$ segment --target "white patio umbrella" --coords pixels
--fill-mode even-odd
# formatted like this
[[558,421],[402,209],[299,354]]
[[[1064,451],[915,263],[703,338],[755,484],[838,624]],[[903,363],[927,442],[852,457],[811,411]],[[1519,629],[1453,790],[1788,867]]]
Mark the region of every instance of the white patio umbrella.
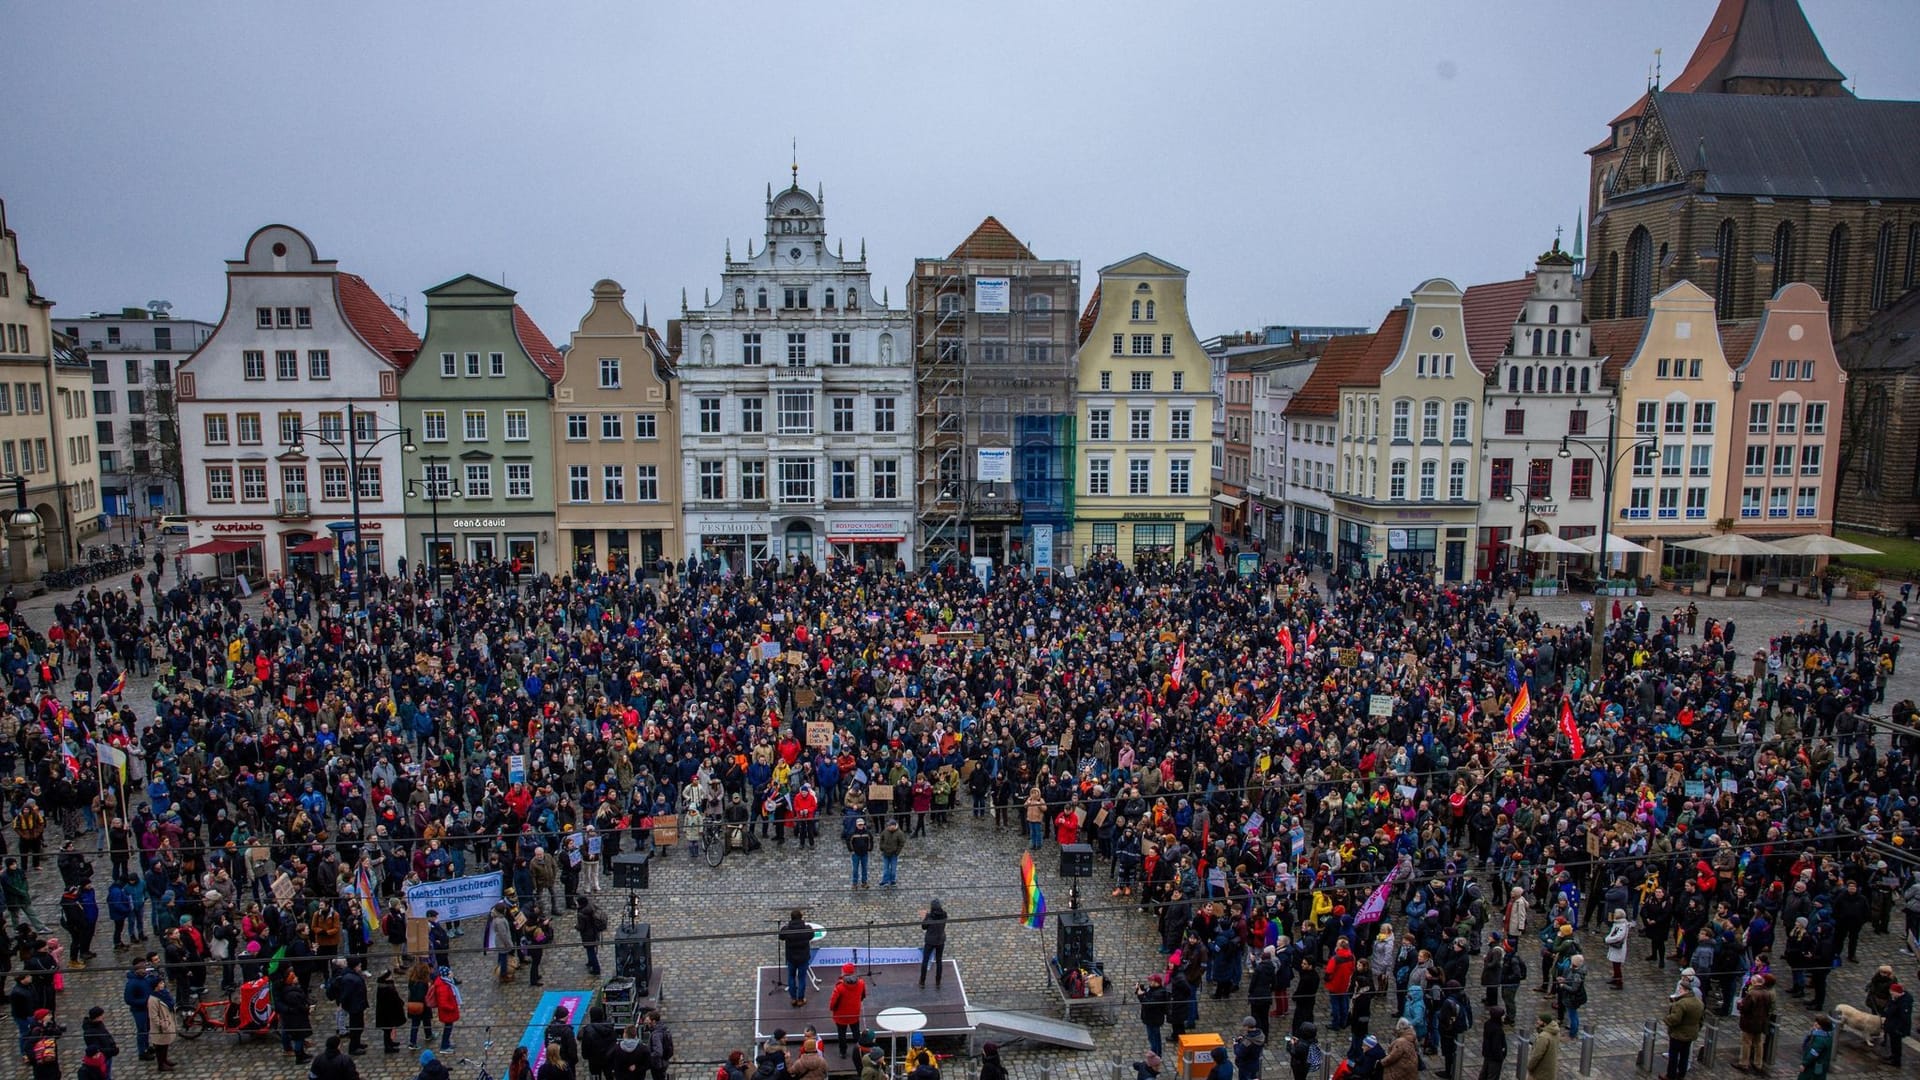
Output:
[[1674,546],[1710,555],[1725,556],[1779,555],[1788,553],[1774,544],[1741,534],[1727,533],[1690,540],[1676,542]]
[[1830,556],[1883,554],[1879,550],[1823,534],[1803,534],[1772,542],[1782,554],[1802,556]]
[[1533,533],[1524,538],[1509,539],[1504,542],[1507,546],[1519,547],[1533,553],[1576,554],[1590,554],[1574,543],[1549,533]]
[[[1606,548],[1609,556],[1616,554],[1649,554],[1651,549],[1621,536],[1609,533],[1606,537]],[[1582,551],[1588,554],[1599,554],[1600,536],[1596,534],[1577,538],[1572,541]]]

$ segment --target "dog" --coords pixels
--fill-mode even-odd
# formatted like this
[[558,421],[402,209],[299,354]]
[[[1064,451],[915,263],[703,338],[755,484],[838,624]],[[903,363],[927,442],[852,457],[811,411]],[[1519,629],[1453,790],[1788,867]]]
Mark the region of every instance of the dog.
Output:
[[1877,1046],[1883,1038],[1884,1018],[1870,1013],[1865,1010],[1841,1003],[1833,1008],[1831,1015],[1840,1027],[1859,1036],[1870,1046]]

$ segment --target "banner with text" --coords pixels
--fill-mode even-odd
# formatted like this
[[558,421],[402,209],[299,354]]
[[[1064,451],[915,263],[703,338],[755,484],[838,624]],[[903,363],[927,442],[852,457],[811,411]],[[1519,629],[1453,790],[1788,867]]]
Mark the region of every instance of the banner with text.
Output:
[[503,899],[503,876],[500,871],[414,885],[405,889],[410,916],[424,919],[428,910],[437,911],[443,923],[487,915],[494,905]]

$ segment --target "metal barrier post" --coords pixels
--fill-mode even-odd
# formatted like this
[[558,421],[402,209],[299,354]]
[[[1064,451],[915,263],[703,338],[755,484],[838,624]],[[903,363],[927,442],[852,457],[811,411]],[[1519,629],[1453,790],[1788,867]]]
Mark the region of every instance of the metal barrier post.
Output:
[[1515,1080],[1527,1080],[1527,1063],[1535,1036],[1527,1033],[1518,1033],[1515,1038],[1515,1052],[1513,1056]]
[[1703,1028],[1699,1042],[1699,1046],[1694,1056],[1695,1062],[1704,1068],[1713,1066],[1718,1041],[1719,1029],[1718,1023],[1707,1023]]
[[1663,1071],[1658,1067],[1657,1034],[1654,1022],[1650,1020],[1643,1024],[1641,1043],[1636,1059],[1636,1066],[1640,1072],[1653,1073]]
[[1592,1032],[1583,1032],[1580,1037],[1580,1050],[1578,1071],[1581,1076],[1591,1076],[1596,1044],[1596,1039]]
[[1772,1019],[1763,1038],[1760,1064],[1762,1069],[1770,1070],[1774,1063],[1779,1033],[1779,1023],[1777,1019]]

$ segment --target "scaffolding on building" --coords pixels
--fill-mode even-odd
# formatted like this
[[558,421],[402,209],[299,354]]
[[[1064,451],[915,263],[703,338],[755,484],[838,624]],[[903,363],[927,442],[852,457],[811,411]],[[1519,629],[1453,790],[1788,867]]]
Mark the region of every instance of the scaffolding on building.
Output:
[[[1064,260],[967,257],[965,243],[952,257],[917,260],[909,303],[915,319],[918,551],[923,567],[980,554],[999,561],[1018,555],[1036,523],[1054,527],[1056,547],[1064,552],[1072,519],[1074,332],[1078,311],[1078,263]],[[1007,471],[981,476],[981,450],[1006,450],[989,458]],[[982,305],[979,281],[1008,283]]]

